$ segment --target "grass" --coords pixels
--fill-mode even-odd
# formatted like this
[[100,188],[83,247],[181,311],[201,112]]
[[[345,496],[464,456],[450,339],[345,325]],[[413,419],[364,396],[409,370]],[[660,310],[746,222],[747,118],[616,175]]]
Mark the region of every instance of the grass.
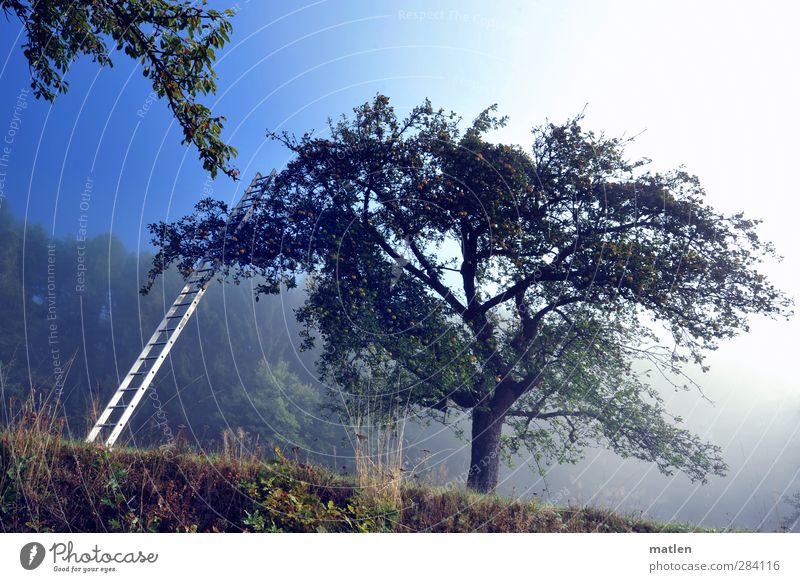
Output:
[[663,532],[714,531],[687,524],[663,523],[595,508],[563,507],[410,483],[401,485],[398,503],[389,503],[358,486],[357,480],[287,458],[279,451],[267,462],[234,450],[210,456],[172,449],[141,450],[118,448],[112,450],[58,437],[58,428],[33,415],[0,434],[0,530],[7,532],[270,532]]
[[[245,434],[224,433],[219,453],[207,455],[190,449],[183,438],[175,438],[173,447],[156,449],[134,449],[117,446],[113,450],[62,437],[64,426],[53,407],[31,393],[26,400],[13,399],[3,407],[4,428],[0,428],[0,532],[533,532],[660,532],[715,531],[689,524],[663,523],[598,508],[553,506],[536,500],[526,501],[473,493],[463,489],[438,488],[401,479],[402,452],[395,442],[402,433],[376,434],[356,431],[355,449],[359,468],[357,477],[339,475],[328,469],[287,458],[279,449],[266,461],[261,443],[247,441]],[[0,368],[0,389],[4,379]]]

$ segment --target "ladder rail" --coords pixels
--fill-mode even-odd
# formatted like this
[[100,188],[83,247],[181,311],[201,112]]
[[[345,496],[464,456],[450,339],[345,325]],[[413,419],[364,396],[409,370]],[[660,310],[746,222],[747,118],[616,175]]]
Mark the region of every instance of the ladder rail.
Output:
[[[173,311],[172,307],[165,315],[131,367],[93,427],[87,438],[87,442],[94,442],[104,426],[108,424],[109,418],[134,379],[142,375],[145,381],[143,385],[147,388],[152,380],[153,374],[148,373],[153,369],[153,365],[145,369],[144,365],[156,346],[155,344],[160,344],[155,363],[163,360],[177,337],[173,332],[165,331],[169,322],[167,318]],[[197,284],[197,280],[188,280],[183,289],[184,292],[191,290]],[[107,446],[111,446],[118,436],[117,434],[111,442],[106,442]],[[158,341],[164,334],[168,334],[162,343]],[[205,291],[199,288],[192,293],[194,294]],[[198,301],[196,297],[193,302]]]
[[[94,443],[106,427],[113,429],[103,443],[108,447],[112,447],[126,426],[181,333],[194,313],[210,282],[221,268],[222,261],[206,256],[197,261],[182,290],[177,296],[113,395],[86,438],[86,442]],[[228,236],[239,231],[244,224],[252,217],[254,205],[277,174],[274,169],[266,178],[258,172],[232,211],[222,231],[224,245]],[[134,393],[125,405],[120,403],[124,395],[130,392]],[[138,387],[131,388],[133,379],[142,377]],[[111,421],[112,414],[123,410],[117,421]],[[181,315],[180,309],[186,308]]]

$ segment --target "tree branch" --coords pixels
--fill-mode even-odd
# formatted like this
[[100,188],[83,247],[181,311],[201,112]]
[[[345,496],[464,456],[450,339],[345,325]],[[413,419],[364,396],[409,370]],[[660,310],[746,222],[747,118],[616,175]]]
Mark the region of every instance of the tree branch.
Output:
[[402,265],[402,268],[408,271],[439,294],[458,315],[463,317],[466,309],[456,297],[452,293],[438,278],[432,277],[427,274],[408,261],[400,259],[404,259],[384,238],[378,230],[366,220],[363,225],[374,236],[376,241],[382,250],[388,254],[398,265]]

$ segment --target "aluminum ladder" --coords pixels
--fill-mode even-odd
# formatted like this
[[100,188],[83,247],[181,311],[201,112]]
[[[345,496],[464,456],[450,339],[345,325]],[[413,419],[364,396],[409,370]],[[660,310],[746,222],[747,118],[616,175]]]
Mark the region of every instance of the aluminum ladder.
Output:
[[[112,447],[131,418],[135,410],[182,331],[195,311],[209,284],[221,266],[220,260],[212,257],[205,257],[198,260],[184,286],[133,364],[86,438],[86,442],[93,443],[99,440],[107,447]],[[254,205],[273,181],[276,173],[274,169],[269,176],[263,177],[258,172],[230,214],[222,233],[223,240],[240,229],[252,216]]]

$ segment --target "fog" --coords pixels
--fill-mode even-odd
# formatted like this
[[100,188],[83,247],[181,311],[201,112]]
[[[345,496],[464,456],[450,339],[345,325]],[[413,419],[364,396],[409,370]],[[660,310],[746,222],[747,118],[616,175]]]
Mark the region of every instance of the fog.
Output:
[[[794,357],[793,342],[775,340],[774,349],[764,350],[765,337],[783,338],[788,322],[755,319],[750,333],[730,340],[708,356],[709,371],[688,367],[687,372],[700,388],[677,391],[669,382],[652,377],[664,399],[667,411],[684,419],[683,426],[721,447],[729,469],[725,477],[711,477],[706,484],[692,482],[680,472],[666,477],[653,465],[634,459],[624,459],[604,449],[587,449],[584,460],[576,464],[536,467],[530,456],[518,455],[512,467],[502,466],[498,493],[524,499],[534,497],[552,503],[600,506],[635,515],[642,514],[659,519],[703,524],[710,526],[776,531],[785,526],[792,510],[783,500],[800,489],[800,390],[795,375],[784,372]],[[469,463],[469,442],[455,435],[460,429],[469,435],[469,420],[450,412],[446,424],[431,422],[425,426],[417,426],[411,413],[405,430],[405,467],[410,477],[439,486],[464,487]],[[292,344],[297,364],[305,370],[307,380],[315,381],[314,353],[300,352],[290,310],[302,300],[298,292],[282,295],[286,316],[285,339]],[[348,464],[347,454],[340,446],[338,464]]]

